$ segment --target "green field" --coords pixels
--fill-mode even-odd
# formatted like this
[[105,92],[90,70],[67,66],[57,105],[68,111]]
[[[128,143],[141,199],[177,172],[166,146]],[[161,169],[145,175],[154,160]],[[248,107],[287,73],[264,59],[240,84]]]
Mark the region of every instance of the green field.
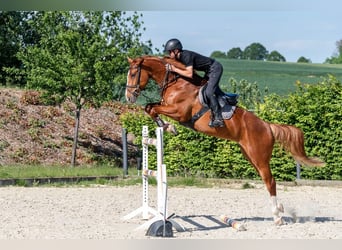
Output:
[[251,83],[256,83],[262,94],[266,86],[269,93],[275,93],[281,95],[285,95],[295,90],[296,86],[295,84],[298,80],[303,83],[316,83],[320,81],[329,74],[336,76],[336,78],[342,81],[342,65],[322,64],[304,63],[270,62],[245,60],[217,59],[224,66],[224,72],[221,80],[220,85],[223,90],[228,92],[231,91],[229,81],[230,77],[239,81],[243,79]]

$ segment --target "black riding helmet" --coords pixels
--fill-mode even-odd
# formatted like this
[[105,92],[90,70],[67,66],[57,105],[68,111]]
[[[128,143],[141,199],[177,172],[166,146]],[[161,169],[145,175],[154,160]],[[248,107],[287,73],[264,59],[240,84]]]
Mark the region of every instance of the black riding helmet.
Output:
[[168,40],[164,48],[164,52],[172,51],[173,50],[177,49],[182,50],[183,47],[181,43],[178,39],[173,38],[173,39]]

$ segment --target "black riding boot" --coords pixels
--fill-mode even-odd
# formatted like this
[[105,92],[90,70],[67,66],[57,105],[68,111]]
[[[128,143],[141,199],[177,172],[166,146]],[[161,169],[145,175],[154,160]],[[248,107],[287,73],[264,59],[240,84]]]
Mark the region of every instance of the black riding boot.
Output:
[[212,118],[210,122],[209,121],[209,126],[212,127],[223,127],[224,125],[224,120],[223,120],[221,111],[217,100],[215,96],[212,96],[210,99],[210,106],[212,113]]

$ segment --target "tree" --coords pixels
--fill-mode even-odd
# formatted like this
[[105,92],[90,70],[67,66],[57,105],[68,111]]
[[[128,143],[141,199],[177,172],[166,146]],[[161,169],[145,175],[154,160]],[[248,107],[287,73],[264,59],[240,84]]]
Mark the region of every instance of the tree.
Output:
[[220,51],[215,51],[211,53],[210,57],[219,58],[226,58],[226,54],[224,52]]
[[9,12],[0,12],[0,83],[5,85],[6,74],[3,69],[5,67],[19,67],[20,62],[15,56],[19,49],[20,45],[19,37],[17,35],[19,32],[18,28],[21,19],[21,15],[19,12],[11,11]]
[[237,47],[230,49],[227,53],[227,58],[232,59],[242,59],[243,53],[243,51],[238,47]]
[[149,55],[153,54],[153,52],[150,43],[149,45],[145,44],[140,45],[142,46],[142,53],[145,55]]
[[303,56],[302,56],[298,58],[297,63],[311,63],[311,60],[307,58],[306,58]]
[[142,53],[142,45],[139,40],[141,35],[139,31],[142,25],[138,22],[140,16],[135,12],[133,16],[125,16],[125,12],[39,12],[37,20],[31,24],[37,30],[41,38],[39,45],[26,46],[19,54],[19,58],[24,62],[28,81],[28,87],[43,90],[43,96],[56,103],[60,103],[69,98],[75,105],[75,121],[74,140],[71,163],[75,166],[76,151],[81,108],[87,103],[97,106],[105,101],[113,99],[115,86],[123,86],[127,71],[127,56],[134,56]]
[[268,52],[266,49],[262,44],[258,43],[252,43],[251,45],[247,46],[243,52],[243,59],[254,60],[264,60],[267,58]]
[[327,58],[325,62],[327,63],[336,64],[342,64],[342,39],[336,42],[337,52],[335,55],[330,58]]
[[15,84],[19,84],[23,85],[25,81],[16,81],[11,78],[12,72],[7,70],[8,68],[19,69],[22,65],[21,61],[17,57],[17,53],[21,47],[27,44],[37,42],[36,33],[32,30],[28,29],[28,26],[26,22],[28,16],[32,15],[32,12],[5,11],[1,11],[0,14],[0,84],[6,84],[8,81]]
[[267,60],[267,61],[271,61],[286,62],[286,61],[285,57],[281,55],[278,51],[272,51],[269,55],[268,53]]

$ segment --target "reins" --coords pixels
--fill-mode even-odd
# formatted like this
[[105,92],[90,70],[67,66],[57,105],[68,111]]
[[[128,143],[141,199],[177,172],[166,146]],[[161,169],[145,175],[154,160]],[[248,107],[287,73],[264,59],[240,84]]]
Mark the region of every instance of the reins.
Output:
[[[169,75],[171,71],[167,69],[165,75],[163,82],[161,84],[161,88],[160,86],[161,92],[161,96],[163,96],[164,91],[173,84],[169,84],[174,82],[176,82],[179,77],[179,75],[177,74],[172,74],[175,76],[170,80],[168,80],[169,76]],[[166,65],[166,64],[163,60],[162,62]]]

